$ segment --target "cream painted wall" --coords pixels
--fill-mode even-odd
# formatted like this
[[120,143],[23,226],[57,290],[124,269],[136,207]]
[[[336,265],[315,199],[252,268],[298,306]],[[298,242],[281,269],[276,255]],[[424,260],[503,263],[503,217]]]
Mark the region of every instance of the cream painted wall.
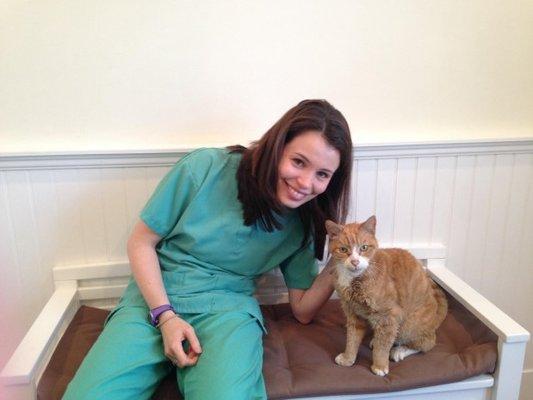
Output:
[[533,1],[457,0],[434,1],[158,1],[6,0],[0,7],[0,153],[22,152],[139,149],[163,149],[239,142],[244,144],[260,136],[287,109],[303,98],[327,98],[345,114],[358,143],[394,142],[533,137]]

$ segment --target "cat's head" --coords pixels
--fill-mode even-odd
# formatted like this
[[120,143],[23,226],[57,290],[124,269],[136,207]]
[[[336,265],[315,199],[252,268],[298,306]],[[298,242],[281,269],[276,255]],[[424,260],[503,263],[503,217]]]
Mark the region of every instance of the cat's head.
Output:
[[329,238],[329,252],[337,264],[349,270],[352,274],[357,276],[362,274],[368,267],[373,256],[378,246],[378,242],[375,237],[376,225],[376,217],[372,216],[364,222],[341,225],[329,220],[326,223],[326,228]]

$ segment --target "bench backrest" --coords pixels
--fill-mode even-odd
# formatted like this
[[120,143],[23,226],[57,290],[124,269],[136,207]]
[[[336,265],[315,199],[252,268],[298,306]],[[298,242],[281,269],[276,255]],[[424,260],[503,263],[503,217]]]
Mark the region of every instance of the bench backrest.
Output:
[[[66,281],[76,281],[78,289],[78,296],[81,304],[89,305],[95,307],[110,309],[114,307],[124,291],[131,276],[131,271],[128,261],[121,262],[109,262],[61,267],[53,268],[54,279],[56,286]],[[274,304],[288,301],[287,290],[279,268],[259,277],[257,284],[257,289],[255,295],[261,304]],[[407,249],[425,265],[431,260],[441,260],[445,258],[445,248],[440,244],[408,246],[394,246]],[[320,263],[321,269],[326,262]]]

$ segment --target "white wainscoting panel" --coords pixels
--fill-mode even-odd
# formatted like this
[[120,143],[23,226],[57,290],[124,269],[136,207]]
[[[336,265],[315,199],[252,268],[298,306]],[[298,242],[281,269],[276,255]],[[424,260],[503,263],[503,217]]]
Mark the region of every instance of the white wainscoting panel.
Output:
[[[362,220],[375,213],[378,220],[378,238],[382,243],[441,244],[447,247],[448,267],[529,330],[533,332],[533,293],[530,289],[533,265],[533,140],[465,143],[367,146],[358,147],[355,152],[350,219]],[[181,155],[185,152],[178,151],[32,155],[0,155],[0,295],[2,320],[11,324],[0,324],[0,360],[0,369],[53,291],[52,267],[107,262],[122,262],[126,260],[125,243],[139,212],[159,181]],[[525,366],[533,369],[533,353],[529,345]]]

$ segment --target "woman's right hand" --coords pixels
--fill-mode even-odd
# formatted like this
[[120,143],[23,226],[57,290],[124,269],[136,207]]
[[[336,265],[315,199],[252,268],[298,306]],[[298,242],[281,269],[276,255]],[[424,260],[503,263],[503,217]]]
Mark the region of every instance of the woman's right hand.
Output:
[[[166,356],[179,368],[195,365],[202,351],[200,343],[192,326],[178,316],[175,316],[160,326],[164,344],[164,351]],[[189,351],[186,353],[183,347],[183,342],[186,340],[189,344]]]

